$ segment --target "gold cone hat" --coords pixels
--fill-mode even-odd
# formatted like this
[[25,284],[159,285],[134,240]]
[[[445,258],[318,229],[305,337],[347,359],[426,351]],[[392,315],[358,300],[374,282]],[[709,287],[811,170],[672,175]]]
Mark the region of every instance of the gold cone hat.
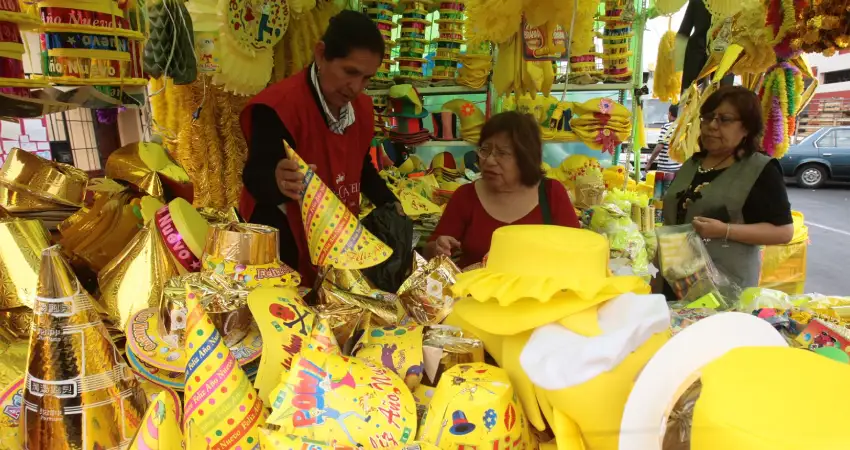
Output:
[[61,253],[58,245],[43,250],[37,293],[33,310],[35,316],[30,342],[23,403],[22,422],[24,448],[59,450],[94,449],[112,449],[126,447],[136,433],[147,405],[145,395],[134,375],[119,354],[97,312],[90,296],[80,285]]
[[136,436],[128,450],[181,450],[183,446],[183,437],[179,419],[180,407],[178,403],[179,398],[170,395],[166,392],[160,392],[150,404]]
[[158,306],[166,281],[179,274],[178,268],[165,245],[159,232],[153,229],[153,224],[148,224],[140,230],[118,256],[98,273],[98,280],[101,291],[101,302],[105,307],[109,316],[123,330],[133,314],[145,308]]
[[32,308],[38,282],[38,276],[42,251],[49,246],[50,238],[41,221],[33,219],[12,219],[10,220],[0,220],[0,283],[0,309],[4,310],[24,306]]
[[298,163],[300,173],[304,175],[305,190],[302,195],[301,204],[302,220],[312,263],[317,266],[329,266],[341,269],[358,269],[372,267],[385,261],[393,254],[391,249],[360,224],[357,218],[313,171],[289,145],[285,143],[287,156]]
[[134,185],[147,194],[165,201],[165,190],[161,176],[168,178],[178,183],[190,183],[187,173],[171,159],[166,150],[160,144],[149,142],[137,142],[117,149],[109,155],[105,168],[105,175],[110,178],[126,181]]

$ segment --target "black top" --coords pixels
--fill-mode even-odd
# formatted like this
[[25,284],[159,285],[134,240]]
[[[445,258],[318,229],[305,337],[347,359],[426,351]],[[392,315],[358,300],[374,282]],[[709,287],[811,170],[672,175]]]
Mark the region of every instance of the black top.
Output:
[[[247,159],[242,177],[245,188],[257,202],[251,217],[246,219],[250,222],[275,227],[280,231],[280,259],[293,269],[298,270],[298,250],[292,233],[284,213],[279,206],[291,200],[279,190],[275,176],[275,168],[279,161],[286,158],[283,143],[284,139],[292,148],[296,148],[294,139],[273,109],[266,105],[254,105],[251,110],[252,135]],[[375,169],[367,150],[363,163],[361,174],[361,192],[376,206],[398,201]],[[321,111],[322,107],[315,87],[307,77],[317,105]]]
[[712,18],[711,14],[707,9],[703,0],[689,0],[681,25],[677,33],[692,39],[697,39],[704,43],[706,42],[708,32],[711,26]]
[[[742,208],[744,224],[769,223],[778,226],[793,224],[790,206],[781,169],[777,160],[772,159],[764,168],[754,184]],[[699,186],[710,183],[726,169],[710,171],[706,173],[696,172],[690,186],[678,196],[676,223],[683,224],[686,216],[685,201],[697,203],[701,197]],[[727,221],[729,218],[709,217],[715,219]]]

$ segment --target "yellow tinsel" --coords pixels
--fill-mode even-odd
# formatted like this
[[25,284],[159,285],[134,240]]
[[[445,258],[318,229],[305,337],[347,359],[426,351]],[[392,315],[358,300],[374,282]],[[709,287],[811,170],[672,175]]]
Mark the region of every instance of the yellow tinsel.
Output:
[[165,83],[165,94],[167,99],[166,108],[166,115],[164,124],[161,124],[164,128],[161,133],[169,139],[173,139],[177,134],[179,127],[178,112],[178,100],[176,99],[175,86],[171,78],[166,78]]
[[467,0],[465,4],[466,21],[465,34],[469,46],[489,41],[499,44],[509,41],[518,31],[520,27],[523,5],[523,0]]
[[682,71],[675,71],[675,49],[677,32],[669,30],[662,37],[659,44],[657,60],[653,83],[653,95],[663,102],[669,102],[673,104],[677,104],[679,100],[679,94],[681,90]]
[[164,88],[164,79],[162,78],[150,80],[149,91],[153,97],[150,97],[151,107],[151,112],[154,124],[153,128],[158,134],[161,128],[165,127],[167,112],[167,97]]
[[272,83],[278,81],[294,74],[306,67],[313,59],[313,48],[326,29],[330,18],[338,12],[339,8],[333,2],[322,2],[322,4],[311,10],[292,19],[284,37],[274,48],[274,64],[271,79]]
[[599,4],[598,0],[577,0],[578,6],[575,16],[573,27],[573,33],[571,33],[571,53],[577,55],[582,54],[594,48],[594,23],[596,14]]

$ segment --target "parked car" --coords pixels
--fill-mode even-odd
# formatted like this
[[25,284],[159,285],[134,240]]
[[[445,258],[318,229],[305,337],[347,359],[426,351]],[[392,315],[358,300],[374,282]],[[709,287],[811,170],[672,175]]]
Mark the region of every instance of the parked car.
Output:
[[850,181],[850,126],[840,126],[838,127],[824,127],[789,148],[788,152],[779,160],[785,177],[794,177],[799,187],[815,189],[821,187],[828,181]]

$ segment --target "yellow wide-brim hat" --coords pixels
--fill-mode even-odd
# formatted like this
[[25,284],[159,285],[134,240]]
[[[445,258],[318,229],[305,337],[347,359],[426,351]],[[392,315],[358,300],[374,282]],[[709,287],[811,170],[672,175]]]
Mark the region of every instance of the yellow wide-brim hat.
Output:
[[605,114],[617,117],[630,118],[631,115],[628,109],[624,106],[611,99],[603,97],[599,97],[580,103],[575,103],[573,110],[574,113],[580,116],[584,114]]
[[560,296],[571,295],[583,301],[600,299],[597,303],[627,292],[646,292],[646,284],[640,277],[624,276],[611,276],[608,269],[609,245],[605,237],[590,231],[572,228],[546,225],[519,225],[499,228],[493,234],[491,248],[484,268],[459,275],[453,289],[454,294],[460,297],[470,297],[478,302],[495,301],[504,308],[522,301],[548,302]]

